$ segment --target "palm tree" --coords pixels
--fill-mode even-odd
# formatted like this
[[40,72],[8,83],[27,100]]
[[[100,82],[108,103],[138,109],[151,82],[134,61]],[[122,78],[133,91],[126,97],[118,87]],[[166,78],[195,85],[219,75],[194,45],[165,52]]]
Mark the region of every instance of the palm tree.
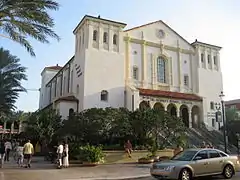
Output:
[[54,23],[53,19],[49,16],[49,10],[56,10],[59,8],[59,4],[53,0],[0,0],[0,31],[3,32],[2,37],[8,37],[24,46],[31,55],[35,56],[33,48],[27,39],[27,37],[31,37],[43,43],[49,43],[47,37],[49,36],[54,38],[58,40],[60,39],[58,35],[52,30]]
[[18,97],[20,92],[25,92],[26,90],[25,88],[21,86],[21,81],[23,80],[27,80],[27,78],[25,74],[26,68],[22,66],[19,62],[20,60],[15,56],[11,55],[9,51],[5,50],[2,48],[0,48],[0,117],[7,115],[13,110],[15,109],[15,105],[14,105]]

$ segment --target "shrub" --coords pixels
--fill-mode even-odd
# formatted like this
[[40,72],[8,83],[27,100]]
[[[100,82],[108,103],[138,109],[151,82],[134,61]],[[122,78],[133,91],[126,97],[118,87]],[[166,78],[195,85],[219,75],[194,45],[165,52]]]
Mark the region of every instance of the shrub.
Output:
[[88,162],[92,163],[99,162],[104,162],[104,158],[105,156],[102,149],[102,146],[94,146],[87,144],[89,145],[83,146],[81,146],[80,149],[80,159],[84,162]]

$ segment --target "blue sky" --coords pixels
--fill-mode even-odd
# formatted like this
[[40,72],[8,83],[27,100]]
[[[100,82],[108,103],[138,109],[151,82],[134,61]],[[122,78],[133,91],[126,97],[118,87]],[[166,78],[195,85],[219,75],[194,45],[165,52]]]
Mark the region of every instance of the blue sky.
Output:
[[[50,12],[55,20],[55,30],[61,37],[60,43],[52,39],[51,44],[41,44],[33,40],[30,41],[34,47],[37,57],[34,58],[29,55],[23,47],[7,39],[0,37],[1,44],[5,49],[9,49],[11,53],[17,56],[21,59],[21,63],[28,68],[27,73],[28,77],[28,81],[22,84],[28,89],[38,89],[40,86],[40,73],[44,67],[58,64],[63,65],[74,53],[74,36],[72,32],[83,16],[87,14],[96,16],[100,14],[102,18],[107,18],[118,21],[124,22],[128,24],[127,28],[147,23],[161,19],[190,42],[193,42],[195,39],[212,44],[218,45],[223,47],[221,54],[221,63],[223,75],[224,91],[227,99],[240,98],[239,90],[240,85],[233,82],[239,82],[240,73],[239,69],[240,61],[238,58],[240,50],[240,25],[239,21],[240,17],[240,1],[236,0],[203,0],[199,1],[191,0],[126,0],[119,1],[105,0],[57,0],[61,5],[60,10],[56,12]],[[18,109],[28,111],[35,111],[38,107],[39,91],[30,91],[27,93],[22,93],[16,105]]]

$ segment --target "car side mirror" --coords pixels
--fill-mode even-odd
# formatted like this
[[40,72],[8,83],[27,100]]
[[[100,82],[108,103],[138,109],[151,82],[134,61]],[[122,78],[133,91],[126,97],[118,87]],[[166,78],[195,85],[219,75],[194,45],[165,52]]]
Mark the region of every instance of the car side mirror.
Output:
[[193,159],[196,160],[201,160],[203,158],[201,156],[197,156]]

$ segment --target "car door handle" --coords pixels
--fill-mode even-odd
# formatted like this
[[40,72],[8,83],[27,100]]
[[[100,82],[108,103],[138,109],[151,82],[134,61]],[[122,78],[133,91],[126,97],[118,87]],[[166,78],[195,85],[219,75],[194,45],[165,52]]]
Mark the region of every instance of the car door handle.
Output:
[[223,163],[223,160],[218,161],[221,163]]
[[204,165],[208,165],[209,163],[210,162],[205,162]]

